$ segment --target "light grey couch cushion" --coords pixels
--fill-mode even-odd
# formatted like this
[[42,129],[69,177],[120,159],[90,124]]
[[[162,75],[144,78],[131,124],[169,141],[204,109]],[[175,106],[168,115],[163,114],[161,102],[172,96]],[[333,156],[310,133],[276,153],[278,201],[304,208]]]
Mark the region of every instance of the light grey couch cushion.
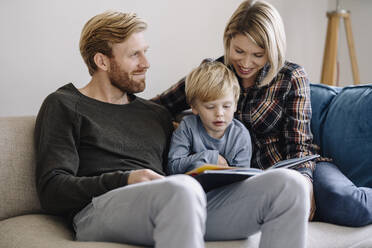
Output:
[[5,248],[19,248],[23,247],[32,248],[104,248],[128,248],[139,247],[114,243],[92,242],[78,242],[73,240],[73,235],[66,223],[59,217],[48,215],[27,215],[23,216],[20,216],[2,221],[0,227],[0,247]]
[[310,222],[309,225],[308,243],[308,248],[367,248],[372,248],[372,225],[367,225],[369,226],[355,228],[349,227],[339,226],[331,224],[319,222]]
[[[95,242],[78,242],[73,240],[73,232],[62,218],[50,215],[34,214],[15,217],[1,221],[0,228],[0,247],[5,248],[16,248],[20,247],[35,248],[97,248],[101,247],[108,248],[132,248],[136,247],[141,248],[140,246],[122,244]],[[352,228],[344,227],[318,222],[309,223],[308,248],[372,248],[372,242],[371,235],[372,231],[372,225],[360,228]],[[210,242],[206,242],[206,248],[258,248],[260,234],[258,233],[245,240]],[[290,233],[287,238],[291,238]]]
[[0,117],[0,180],[1,184],[0,189],[0,220],[14,216],[32,213],[38,213],[42,212],[36,191],[35,178],[35,162],[34,155],[33,134],[35,119],[34,115],[29,117]]
[[[0,248],[16,248],[20,247],[35,248],[104,248],[143,248],[140,246],[136,246],[124,244],[96,242],[82,242],[74,241],[71,229],[60,217],[48,215],[30,215],[20,216],[1,221],[0,230]],[[207,242],[206,248],[258,248],[258,240],[259,236],[255,235],[249,239],[240,241]]]

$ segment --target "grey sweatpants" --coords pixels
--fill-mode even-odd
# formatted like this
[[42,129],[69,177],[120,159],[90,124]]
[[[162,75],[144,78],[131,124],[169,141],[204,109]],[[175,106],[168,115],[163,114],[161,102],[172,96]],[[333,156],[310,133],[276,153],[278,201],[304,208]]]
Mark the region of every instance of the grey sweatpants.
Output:
[[243,239],[259,231],[262,231],[260,248],[272,248],[276,247],[299,248],[305,247],[307,228],[307,219],[309,212],[309,193],[304,177],[297,172],[286,169],[276,169],[237,183],[211,191],[206,194],[197,182],[191,177],[184,175],[171,176],[159,180],[131,185],[113,190],[101,196],[94,198],[91,203],[76,215],[74,221],[77,241],[107,241],[150,246],[158,248],[204,248],[204,240],[220,240]]

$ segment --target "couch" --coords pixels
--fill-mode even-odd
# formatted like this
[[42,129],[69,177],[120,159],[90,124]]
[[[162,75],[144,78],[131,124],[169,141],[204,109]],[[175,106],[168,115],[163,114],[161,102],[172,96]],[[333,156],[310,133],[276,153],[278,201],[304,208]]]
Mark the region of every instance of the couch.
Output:
[[[35,116],[24,116],[20,117],[0,117],[0,248],[52,248],[56,247],[71,248],[120,248],[139,247],[125,244],[90,242],[80,242],[74,241],[73,231],[65,220],[60,217],[47,214],[41,209],[35,186],[35,163],[33,143],[33,132],[35,121]],[[342,152],[348,149],[346,142],[341,142],[344,138],[345,133],[332,131],[337,125],[349,125],[350,119],[337,119],[341,115],[345,115],[344,108],[352,112],[354,117],[359,118],[359,122],[364,118],[361,110],[372,112],[372,85],[353,86],[342,88],[336,88],[318,84],[311,84],[311,93],[313,112],[312,129],[316,143],[320,145],[323,154],[332,157],[344,167],[348,166],[349,161],[342,161]],[[319,222],[310,222],[308,226],[309,231],[308,242],[308,248],[372,248],[372,225],[356,228],[340,226]],[[210,242],[205,243],[207,248],[257,248],[260,236],[260,232],[245,240]],[[365,123],[367,129],[354,128],[359,135],[365,137],[372,145],[372,124],[372,120],[367,119]],[[372,170],[367,173],[362,173],[364,177],[372,178]],[[349,173],[348,168],[343,168],[344,173]],[[346,157],[353,156],[352,150]],[[359,174],[354,171],[351,176]],[[356,150],[357,155],[363,154]],[[355,98],[349,99],[352,94]],[[365,147],[361,143],[359,147]],[[321,147],[324,145],[333,147]],[[366,162],[371,164],[372,160]],[[288,234],[289,239],[292,234]]]

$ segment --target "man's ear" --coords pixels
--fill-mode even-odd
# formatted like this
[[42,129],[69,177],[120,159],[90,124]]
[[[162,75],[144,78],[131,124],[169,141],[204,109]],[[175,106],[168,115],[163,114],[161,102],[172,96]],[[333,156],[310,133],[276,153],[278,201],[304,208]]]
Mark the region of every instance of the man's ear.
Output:
[[102,70],[104,71],[108,71],[109,69],[110,64],[109,62],[109,58],[105,55],[101,53],[96,53],[94,56],[94,61],[97,67]]

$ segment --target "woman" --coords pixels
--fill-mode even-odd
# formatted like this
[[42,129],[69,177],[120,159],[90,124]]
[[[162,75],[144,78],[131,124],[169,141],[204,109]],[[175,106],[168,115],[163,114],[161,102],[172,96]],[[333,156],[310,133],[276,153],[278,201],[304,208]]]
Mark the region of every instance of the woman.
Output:
[[[226,64],[238,77],[241,89],[237,110],[234,117],[238,119],[249,129],[252,137],[253,151],[251,167],[266,169],[281,160],[309,155],[316,153],[315,147],[312,143],[312,136],[310,128],[311,111],[310,96],[310,88],[306,73],[302,67],[296,64],[285,61],[286,39],[282,20],[276,9],[270,4],[260,1],[252,1],[248,0],[241,3],[228,22],[223,36],[225,55],[217,59]],[[174,116],[189,107],[185,97],[185,80],[181,79],[178,83],[154,99],[158,103],[164,105]],[[312,219],[315,208],[312,186],[312,175],[316,162],[306,162],[296,169],[303,175],[310,189],[310,197],[312,205],[309,218]]]

